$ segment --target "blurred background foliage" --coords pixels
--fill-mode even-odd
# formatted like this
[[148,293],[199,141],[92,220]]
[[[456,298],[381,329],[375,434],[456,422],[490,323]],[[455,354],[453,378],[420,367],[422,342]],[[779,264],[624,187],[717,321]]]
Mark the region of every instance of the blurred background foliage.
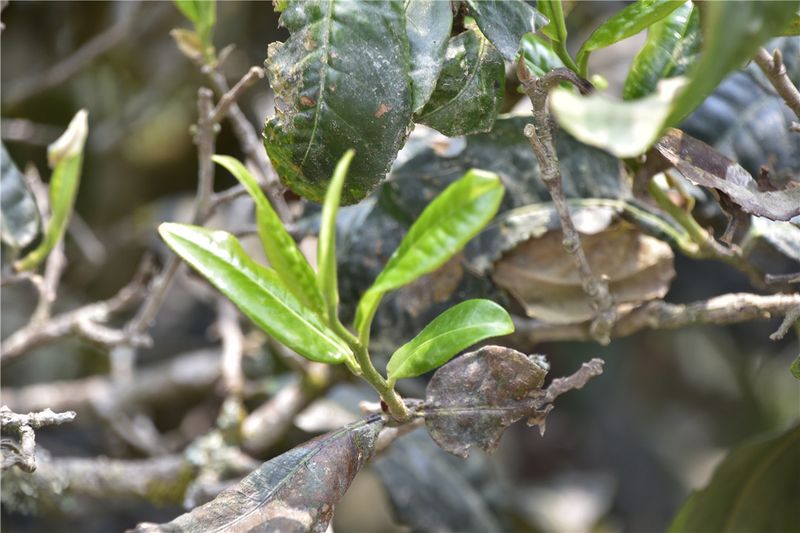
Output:
[[[513,426],[491,458],[475,451],[465,464],[435,447],[423,431],[404,438],[358,477],[336,513],[334,528],[341,531],[401,531],[400,520],[416,530],[663,531],[691,489],[703,487],[726,450],[752,437],[785,428],[800,415],[800,386],[787,369],[798,352],[798,339],[790,334],[780,342],[768,341],[779,320],[724,326],[693,327],[677,331],[645,331],[603,347],[593,343],[561,342],[535,346],[550,359],[553,375],[567,374],[592,356],[606,359],[605,373],[584,390],[562,398],[543,435],[522,425]],[[140,257],[148,248],[166,254],[153,229],[161,221],[185,219],[198,171],[190,130],[196,116],[196,93],[206,78],[178,50],[168,31],[189,25],[170,2],[12,2],[2,11],[2,138],[19,169],[32,164],[47,176],[46,149],[80,107],[89,109],[90,131],[76,211],[97,238],[97,247],[87,250],[66,239],[68,263],[55,312],[112,295],[131,278]],[[119,531],[138,522],[171,519],[181,509],[134,502],[95,501],[68,511],[43,510],[30,515],[4,501],[2,517],[5,531]],[[235,44],[223,68],[231,83],[265,59],[267,43],[286,38],[270,2],[219,2],[214,40],[217,49]],[[191,350],[218,345],[208,330],[214,319],[213,308],[185,288],[185,279],[174,288],[153,330],[154,344],[139,357],[144,367]],[[3,389],[108,372],[107,356],[75,340],[41,349],[2,371]],[[55,456],[136,458],[141,456],[101,424],[80,418],[72,425],[38,431],[39,443]],[[676,277],[666,298],[669,302],[687,302],[751,289],[743,274],[721,263],[693,261],[676,255]],[[190,423],[196,435],[212,426],[223,397],[218,389],[205,396],[153,407],[150,413],[164,435]],[[247,401],[256,406],[289,379],[290,369],[255,337],[247,365],[254,390]],[[630,61],[645,39],[639,35],[591,55],[592,70],[608,78],[611,93],[619,95]],[[33,288],[15,285],[2,291],[2,336],[24,325],[35,304]],[[570,37],[578,44],[608,15],[624,6],[624,2],[577,2],[569,17]],[[239,104],[258,130],[272,110],[271,91],[265,79],[246,92]],[[313,423],[298,423],[262,460],[315,435]],[[248,223],[250,206],[245,199],[214,223],[227,228]],[[216,152],[241,157],[241,151],[227,124],[222,125]],[[339,386],[328,395],[342,405],[351,405],[356,389]],[[88,59],[77,52],[93,41],[103,52]],[[218,171],[217,191],[235,184],[231,177]],[[410,381],[404,393],[417,396],[425,381]],[[509,91],[503,109],[511,109],[520,95]],[[371,247],[356,246],[349,252],[368,253]],[[381,480],[392,480],[392,492],[384,489]]]

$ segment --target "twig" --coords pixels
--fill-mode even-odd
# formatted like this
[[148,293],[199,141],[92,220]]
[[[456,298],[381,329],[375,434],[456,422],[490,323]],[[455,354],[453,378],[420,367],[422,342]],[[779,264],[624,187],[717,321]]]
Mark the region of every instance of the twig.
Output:
[[[148,501],[161,505],[180,504],[187,485],[194,474],[191,464],[181,455],[170,455],[140,460],[117,460],[100,457],[91,459],[77,458],[51,458],[47,451],[37,450],[37,459],[39,466],[36,472],[23,478],[12,470],[3,474],[10,477],[8,485],[4,484],[4,491],[15,492],[8,500],[10,507],[22,505],[37,510],[57,509],[62,512],[74,511],[74,497],[91,497],[106,502],[135,499]],[[6,506],[6,494],[4,494],[4,509]]]
[[[285,221],[292,221],[291,213],[282,195],[282,187],[256,131],[236,102],[232,102],[229,107],[227,116],[247,158],[254,164],[266,185],[268,198],[281,219]],[[206,73],[215,89],[221,95],[228,93],[230,89],[222,73],[206,65],[202,70]],[[251,70],[246,77],[250,75]]]
[[585,94],[591,90],[592,86],[572,71],[564,68],[555,69],[540,78],[532,78],[521,58],[517,66],[517,73],[525,91],[531,101],[533,110],[533,123],[526,126],[525,133],[538,160],[542,179],[547,187],[559,217],[564,238],[563,245],[567,252],[572,256],[579,273],[584,291],[591,299],[597,313],[591,327],[592,337],[605,345],[610,341],[610,333],[616,320],[616,309],[605,279],[597,278],[593,273],[581,244],[580,237],[573,223],[564,195],[558,157],[553,137],[553,126],[547,110],[547,101],[550,89],[561,82],[569,82],[577,87]]
[[[624,337],[645,329],[674,329],[697,325],[712,324],[723,325],[761,319],[766,319],[787,314],[793,308],[800,305],[800,294],[778,294],[765,296],[746,293],[734,293],[688,304],[674,304],[661,301],[651,302],[619,318],[611,333],[612,338]],[[515,336],[518,341],[529,345],[544,342],[586,340],[591,340],[592,336],[587,324],[554,325],[531,319],[517,318]]]
[[[209,89],[201,87],[198,91],[198,120],[195,141],[198,146],[198,182],[194,205],[195,209],[192,220],[192,224],[199,224],[205,221],[211,208],[212,202],[214,175],[214,166],[211,158],[214,154],[216,132],[214,123],[211,119],[213,111],[213,95]],[[160,275],[154,281],[145,301],[134,318],[125,329],[133,336],[139,335],[145,332],[151,325],[164,302],[169,289],[182,263],[179,257],[173,254],[168,260]]]
[[598,358],[594,358],[588,362],[583,363],[580,369],[571,375],[566,377],[554,379],[549,386],[545,389],[545,393],[541,400],[542,404],[550,404],[559,396],[569,391],[582,388],[591,378],[601,375],[603,371],[604,360]]
[[774,333],[770,335],[770,339],[775,341],[780,340],[787,334],[792,325],[800,319],[800,305],[791,309],[787,312],[779,328]]
[[220,98],[213,112],[212,121],[219,124],[228,114],[232,105],[234,105],[243,92],[257,81],[264,78],[266,72],[260,67],[254,66],[249,69],[248,73],[237,82],[232,89],[225,92]]
[[144,279],[147,275],[147,269],[140,269],[140,273],[126,286],[110,299],[87,305],[72,311],[66,312],[41,323],[32,323],[9,336],[0,346],[0,361],[4,366],[35,348],[46,345],[68,335],[76,334],[88,341],[104,347],[109,348],[123,341],[145,346],[149,340],[141,335],[129,336],[120,332],[112,335],[110,330],[96,324],[107,321],[112,314],[124,310],[144,297]]
[[316,363],[309,363],[307,370],[302,376],[296,376],[270,399],[252,412],[242,423],[243,448],[255,454],[262,453],[267,450],[281,438],[294,421],[295,416],[323,394],[333,383],[331,368],[327,365]]
[[222,372],[227,394],[236,398],[241,398],[243,392],[244,382],[242,363],[244,336],[238,322],[238,313],[235,307],[228,299],[220,297],[218,300],[217,309],[218,318],[217,323],[217,328],[222,341]]
[[765,277],[766,282],[769,284],[791,284],[800,283],[800,272],[794,272],[796,273],[784,274],[767,274]]
[[774,49],[772,56],[763,48],[759,48],[754,59],[788,107],[792,109],[796,116],[800,117],[800,92],[794,85],[788,76],[780,50]]
[[3,452],[2,464],[3,470],[17,464],[24,471],[30,473],[35,471],[37,467],[35,452],[35,430],[45,426],[62,424],[73,421],[77,413],[73,411],[57,413],[48,408],[40,412],[31,412],[25,415],[14,413],[5,404],[0,409],[0,427],[7,430],[14,430],[19,434],[20,440],[19,449],[4,440],[3,447],[7,450]]

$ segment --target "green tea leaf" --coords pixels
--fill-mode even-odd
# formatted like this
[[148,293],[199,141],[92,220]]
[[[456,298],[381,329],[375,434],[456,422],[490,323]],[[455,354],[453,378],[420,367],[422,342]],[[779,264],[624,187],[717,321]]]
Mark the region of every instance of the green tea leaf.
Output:
[[566,42],[567,33],[563,17],[563,8],[561,0],[537,0],[537,8],[549,22],[539,30],[554,42]]
[[563,63],[551,46],[535,35],[529,34],[523,37],[520,49],[523,59],[528,70],[536,77],[541,77],[555,68],[564,67]]
[[[772,35],[778,34],[789,24],[799,2],[765,2],[744,1],[740,2],[712,2],[705,5],[709,8],[704,13],[702,54],[688,73],[688,83],[681,82],[682,77],[660,81],[655,95],[630,102],[617,102],[596,94],[585,98],[565,94],[564,89],[556,88],[553,93],[551,103],[559,123],[568,131],[584,142],[607,150],[619,157],[632,157],[643,153],[662,133],[666,127],[680,122],[710,94],[730,71],[739,67],[754,54],[755,50]],[[732,40],[731,35],[741,36]]]
[[257,181],[242,163],[230,156],[215,155],[212,159],[225,168],[243,185],[255,202],[256,210],[257,229],[266,257],[284,284],[304,305],[324,317],[325,309],[323,299],[317,284],[315,273],[291,236],[286,230],[281,220],[262,191]]
[[39,231],[40,223],[39,212],[33,195],[26,184],[23,176],[14,163],[3,144],[0,144],[0,154],[2,158],[0,165],[0,237],[4,243],[14,250],[19,250],[32,243]]
[[686,2],[686,0],[639,0],[630,4],[618,12],[596,29],[582,45],[576,57],[581,72],[585,75],[589,55],[592,51],[609,46],[638,33],[654,23],[662,19]]
[[699,50],[700,40],[699,11],[690,1],[679,7],[662,20],[649,27],[646,43],[634,58],[624,85],[623,98],[629,100],[640,98],[654,92],[658,81],[684,73],[688,63],[695,59]]
[[475,299],[463,302],[447,310],[432,321],[413,339],[394,352],[387,365],[388,378],[391,383],[398,379],[418,376],[439,367],[463,350],[484,339],[508,334],[514,331],[514,325],[505,309],[490,300]]
[[198,36],[200,40],[206,48],[212,45],[212,37],[213,31],[216,21],[216,0],[173,0],[176,6],[194,25]]
[[452,26],[452,12],[449,2],[424,0],[405,0],[406,30],[410,48],[410,57],[411,69],[409,73],[412,82],[413,94],[413,111],[417,112],[423,108],[433,92],[444,62],[445,55]]
[[548,20],[540,13],[523,0],[467,0],[469,12],[486,38],[497,48],[506,60],[513,62],[520,47],[520,41],[526,33],[536,33]]
[[555,88],[551,94],[550,105],[560,125],[577,139],[589,145],[600,147],[620,158],[635,157],[645,152],[660,136],[665,122],[671,111],[676,94],[687,85],[687,80],[681,77],[661,81],[658,85],[656,94],[630,102],[617,101],[601,94],[595,94],[585,97],[580,96],[565,88]]
[[451,39],[448,47],[446,60],[435,89],[428,102],[416,118],[416,122],[425,124],[448,136],[455,136],[488,131],[492,128],[503,100],[505,80],[504,62],[501,55],[475,26]]
[[747,532],[764,531],[793,531],[797,529],[797,503],[800,499],[800,484],[797,479],[800,468],[800,426],[796,425],[783,433],[755,441],[732,450],[716,470],[710,482],[705,488],[690,495],[669,527],[668,531],[677,533],[701,531]]
[[49,186],[51,215],[46,228],[44,238],[38,247],[13,265],[17,271],[31,270],[41,263],[64,235],[72,212],[79,184],[85,143],[88,133],[88,114],[86,110],[80,110],[73,118],[64,134],[48,147],[48,160],[53,170]]
[[792,363],[790,367],[790,371],[795,378],[799,380],[800,380],[800,356],[799,354]]
[[735,2],[711,2],[706,4],[702,17],[703,35],[703,53],[689,73],[691,82],[678,96],[666,125],[675,125],[689,115],[713,91],[729,72],[739,68],[755,54],[757,48],[773,36],[781,34],[783,29],[790,25],[800,4],[797,0],[789,1],[752,1]]
[[362,199],[384,178],[406,137],[413,110],[412,66],[406,61],[410,48],[403,3],[394,1],[338,2],[332,0],[294,1],[290,2],[279,20],[292,34],[286,43],[270,43],[266,65],[270,82],[275,94],[275,116],[267,120],[264,135],[266,149],[282,181],[296,193],[319,203],[324,196],[330,177],[330,171],[347,149],[354,148],[359,156],[350,169],[348,182],[342,193],[342,205],[352,204]]
[[380,300],[386,292],[397,289],[438,268],[454,255],[493,218],[505,192],[498,175],[478,170],[471,170],[459,180],[453,183],[428,205],[419,218],[411,227],[403,240],[373,284],[360,299],[356,314],[356,327],[364,344],[369,338],[369,328]]
[[337,316],[337,311],[339,300],[337,280],[336,248],[335,244],[336,234],[336,217],[338,210],[342,191],[349,166],[355,154],[354,150],[348,150],[337,165],[325,198],[322,214],[317,253],[318,267],[318,286],[324,300],[329,320],[334,320]]
[[306,308],[284,285],[275,271],[257,264],[245,253],[236,237],[222,231],[214,231],[195,226],[171,223],[160,224],[159,233],[168,245],[226,296],[257,325],[277,340],[304,357],[314,361],[336,364],[354,356],[348,346],[324,324],[320,316]]

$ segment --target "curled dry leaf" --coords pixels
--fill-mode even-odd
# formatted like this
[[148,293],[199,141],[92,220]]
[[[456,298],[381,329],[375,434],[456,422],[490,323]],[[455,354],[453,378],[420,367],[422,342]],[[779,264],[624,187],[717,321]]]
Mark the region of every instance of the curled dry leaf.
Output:
[[549,389],[541,389],[548,367],[541,358],[531,357],[511,349],[497,346],[487,346],[458,358],[438,369],[427,386],[425,403],[419,412],[425,417],[426,427],[434,441],[445,450],[458,456],[467,457],[469,448],[476,445],[490,453],[497,447],[500,438],[507,427],[522,418],[528,418],[528,425],[539,425],[543,432],[546,414],[552,409],[552,401],[559,395],[568,390],[582,387],[590,378],[602,373],[602,360],[594,359],[571,376],[554,381]]
[[716,190],[747,213],[765,217],[774,220],[787,221],[800,214],[800,185],[792,181],[782,190],[760,190],[756,180],[740,165],[724,156],[708,145],[677,129],[670,129],[655,145],[655,149],[688,179],[698,185]]
[[[482,270],[489,271],[494,282],[514,297],[524,309],[528,316],[553,323],[564,324],[580,323],[591,319],[595,313],[591,300],[583,290],[579,274],[561,242],[563,238],[552,208],[512,211],[500,231],[503,236],[496,241],[500,247],[493,254],[476,258],[475,265]],[[582,234],[582,244],[593,271],[609,278],[609,288],[620,313],[628,312],[642,303],[665,296],[675,273],[673,267],[673,253],[669,245],[661,240],[642,233],[627,222],[619,220],[621,212],[612,205],[587,205],[573,211],[577,230]],[[656,219],[642,220],[650,231]]]
[[304,531],[325,532],[332,518],[335,505],[344,494],[355,476],[373,454],[377,436],[384,425],[380,416],[374,416],[309,441],[265,463],[235,486],[224,491],[212,501],[165,524],[139,524],[134,533],[177,532],[221,532],[232,533],[250,531]]

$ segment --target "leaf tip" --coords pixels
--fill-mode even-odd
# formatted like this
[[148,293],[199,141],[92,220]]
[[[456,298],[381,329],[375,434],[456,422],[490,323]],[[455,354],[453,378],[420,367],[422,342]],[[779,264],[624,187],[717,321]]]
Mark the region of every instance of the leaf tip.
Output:
[[66,130],[58,139],[48,146],[48,162],[52,169],[62,160],[76,156],[82,152],[88,135],[88,112],[85,108],[78,111],[70,122]]

